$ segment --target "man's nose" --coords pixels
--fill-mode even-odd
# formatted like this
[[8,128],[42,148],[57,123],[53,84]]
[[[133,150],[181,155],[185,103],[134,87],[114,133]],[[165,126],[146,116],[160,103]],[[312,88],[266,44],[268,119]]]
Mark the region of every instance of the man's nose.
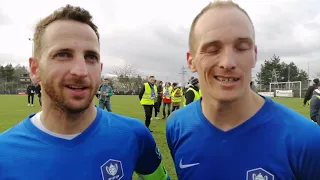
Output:
[[219,68],[224,69],[228,71],[228,70],[232,70],[236,68],[235,54],[234,53],[232,49],[226,49],[222,56],[222,57],[219,64]]
[[79,58],[75,59],[72,63],[73,63],[72,67],[70,71],[70,75],[71,74],[80,78],[82,78],[87,77],[88,73],[87,70],[87,66],[86,62],[84,58]]

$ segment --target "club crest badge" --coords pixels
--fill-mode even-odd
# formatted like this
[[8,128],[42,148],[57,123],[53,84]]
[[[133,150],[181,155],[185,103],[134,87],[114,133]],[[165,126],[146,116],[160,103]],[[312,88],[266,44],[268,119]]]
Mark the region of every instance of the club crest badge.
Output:
[[121,161],[112,159],[109,159],[108,161],[104,163],[101,167],[101,171],[103,179],[104,180],[121,180],[123,177],[124,176],[123,169]]
[[270,173],[262,168],[255,168],[257,169],[253,169],[248,171],[247,172],[246,180],[274,180],[274,175]]

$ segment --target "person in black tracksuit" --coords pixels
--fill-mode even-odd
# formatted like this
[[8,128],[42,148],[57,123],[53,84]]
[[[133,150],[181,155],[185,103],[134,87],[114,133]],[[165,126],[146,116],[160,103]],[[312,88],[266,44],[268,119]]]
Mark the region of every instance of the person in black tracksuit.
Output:
[[[145,113],[145,124],[147,128],[148,128],[150,132],[154,132],[150,130],[149,127],[151,123],[152,113],[154,106],[155,105],[143,105]],[[155,78],[154,76],[150,76],[148,80],[148,83],[152,89],[152,85],[153,87],[155,82]],[[145,90],[145,86],[142,86],[142,87],[139,93],[139,100],[141,101],[142,98],[144,94]]]
[[31,106],[29,105],[33,106],[34,100],[35,88],[34,84],[30,84],[27,88],[28,102],[28,106]]
[[35,91],[38,96],[39,100],[40,107],[41,105],[42,107],[41,93],[41,87],[39,83],[35,88]]
[[311,87],[310,85],[306,92],[303,102],[303,106],[305,106],[307,103],[312,97],[313,93],[316,88],[318,88],[319,84],[319,79],[317,78],[313,80],[313,84]]
[[162,99],[163,83],[162,81],[156,81],[159,82],[157,88],[157,94],[158,92],[157,98],[157,102],[155,104],[156,108],[155,108],[157,112],[157,114],[159,114],[161,105],[162,103]]

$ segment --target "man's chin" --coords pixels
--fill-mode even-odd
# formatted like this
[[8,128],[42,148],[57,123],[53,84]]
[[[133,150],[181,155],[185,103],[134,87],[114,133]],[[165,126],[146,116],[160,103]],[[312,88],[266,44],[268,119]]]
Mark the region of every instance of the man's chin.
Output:
[[91,100],[90,102],[88,101],[81,101],[73,102],[75,101],[71,102],[73,101],[69,102],[71,101],[64,103],[63,103],[62,107],[64,111],[67,111],[65,112],[75,114],[83,112],[89,108],[91,104]]

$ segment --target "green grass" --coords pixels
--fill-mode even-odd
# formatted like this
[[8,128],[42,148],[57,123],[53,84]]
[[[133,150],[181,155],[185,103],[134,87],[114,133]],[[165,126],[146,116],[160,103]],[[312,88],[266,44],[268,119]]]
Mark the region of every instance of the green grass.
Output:
[[[40,107],[38,103],[38,99],[39,98],[35,97],[35,106],[31,107],[27,107],[27,96],[9,95],[2,95],[0,98],[0,132],[4,131],[13,126],[19,122],[24,119],[30,114],[40,111]],[[137,96],[113,96],[112,99],[112,108],[115,113],[134,118],[144,121],[144,113],[143,109],[140,105]],[[169,150],[166,144],[165,131],[165,120],[154,120],[151,124],[151,128],[154,132],[153,131],[153,135],[162,154],[164,163],[168,172],[173,180],[177,179],[174,167],[173,162],[170,155]],[[309,116],[309,107],[302,107],[302,99],[287,99],[283,98],[281,99],[275,98],[275,102],[276,101],[285,105],[308,118]]]

